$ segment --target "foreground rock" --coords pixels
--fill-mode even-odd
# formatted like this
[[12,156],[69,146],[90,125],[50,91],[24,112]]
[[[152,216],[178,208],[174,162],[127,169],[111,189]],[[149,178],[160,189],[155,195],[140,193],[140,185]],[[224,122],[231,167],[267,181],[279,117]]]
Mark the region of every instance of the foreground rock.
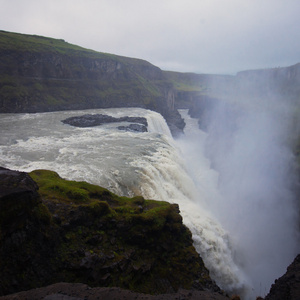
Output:
[[265,300],[296,300],[300,299],[300,253],[295,259],[291,265],[287,268],[287,272],[281,277],[277,280],[275,282],[272,286],[269,293],[266,297]]
[[120,130],[135,132],[146,132],[148,131],[146,126],[139,124],[131,124],[128,126],[118,126],[117,128]]
[[6,296],[0,297],[1,300],[42,300],[83,300],[87,299],[92,300],[100,299],[111,300],[117,300],[121,299],[126,300],[136,299],[151,300],[172,300],[176,299],[197,300],[228,300],[228,298],[218,293],[205,291],[187,290],[180,290],[176,293],[156,295],[152,295],[137,293],[131,291],[118,288],[91,288],[85,284],[75,283],[58,283],[56,284],[45,287],[22,292]]
[[[202,260],[194,248],[190,231],[183,225],[178,206],[161,201],[146,200],[142,197],[129,198],[119,197],[100,187],[83,182],[64,181],[55,172],[43,170],[34,171],[29,174],[0,168],[0,295],[6,295],[59,282],[80,282],[93,287],[118,287],[141,293],[155,294],[174,293],[181,289],[190,289],[221,292],[215,283],[211,280]],[[60,290],[54,292],[60,294]]]

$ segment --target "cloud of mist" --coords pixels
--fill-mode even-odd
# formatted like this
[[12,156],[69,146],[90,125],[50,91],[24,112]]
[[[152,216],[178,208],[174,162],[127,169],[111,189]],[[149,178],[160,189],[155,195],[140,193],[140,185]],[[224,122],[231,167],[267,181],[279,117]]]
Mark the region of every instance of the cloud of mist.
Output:
[[266,98],[262,97],[246,100],[236,99],[235,104],[230,104],[223,101],[217,102],[206,121],[208,135],[206,149],[207,155],[212,162],[212,166],[219,174],[218,188],[221,195],[221,200],[211,202],[211,209],[225,228],[229,231],[236,249],[236,259],[240,264],[247,275],[252,280],[255,296],[267,294],[273,281],[284,274],[288,265],[292,262],[299,250],[299,208],[295,194],[296,178],[294,166],[294,157],[289,143],[292,136],[291,127],[293,108],[285,99],[281,99],[275,96]]

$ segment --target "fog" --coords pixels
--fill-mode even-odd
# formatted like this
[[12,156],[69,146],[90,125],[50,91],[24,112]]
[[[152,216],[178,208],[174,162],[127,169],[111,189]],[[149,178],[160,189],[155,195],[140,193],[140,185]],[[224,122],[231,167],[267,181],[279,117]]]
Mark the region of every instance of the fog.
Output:
[[211,162],[211,167],[216,170],[219,175],[218,182],[218,190],[221,196],[212,200],[209,204],[213,213],[230,234],[235,250],[235,260],[249,278],[254,289],[254,296],[265,295],[269,290],[274,280],[284,274],[288,265],[292,262],[299,250],[299,209],[296,199],[296,189],[297,189],[294,158],[291,147],[294,132],[291,131],[293,117],[294,111],[292,106],[288,102],[274,95],[267,98],[261,97],[251,98],[235,96],[229,101],[218,101],[210,108],[205,117],[204,127],[207,132],[206,155]]

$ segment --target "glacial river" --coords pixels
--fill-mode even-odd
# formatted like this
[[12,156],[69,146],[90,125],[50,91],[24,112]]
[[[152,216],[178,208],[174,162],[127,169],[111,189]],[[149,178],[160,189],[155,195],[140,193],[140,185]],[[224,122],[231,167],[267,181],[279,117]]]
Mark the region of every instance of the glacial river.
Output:
[[[185,134],[174,140],[165,121],[161,115],[153,111],[137,108],[105,109],[28,114],[0,114],[0,166],[23,171],[30,171],[36,169],[47,169],[56,171],[61,177],[72,180],[85,181],[102,186],[119,195],[131,196],[140,195],[150,199],[163,200],[178,204],[185,224],[189,227],[193,235],[194,244],[204,261],[212,277],[221,288],[229,292],[243,294],[247,300],[267,293],[273,280],[282,275],[297,252],[297,242],[293,228],[295,219],[292,195],[285,190],[281,194],[287,205],[283,205],[272,192],[273,200],[254,178],[247,176],[236,185],[242,174],[219,162],[221,157],[216,155],[212,158],[206,152],[211,149],[214,132],[210,135],[198,129],[197,120],[190,118],[185,110],[180,111],[186,122]],[[98,113],[110,115],[114,117],[131,116],[146,117],[148,122],[148,132],[131,132],[118,130],[117,126],[129,124],[114,123],[88,128],[79,128],[64,124],[60,120],[89,113]],[[223,158],[234,165],[241,162],[240,169],[255,168],[250,175],[254,175],[259,166],[245,165],[246,158],[231,156],[238,150],[227,148],[232,153],[225,153]],[[262,172],[268,172],[260,168],[260,181],[271,189],[273,185]],[[286,163],[278,153],[283,169]],[[280,189],[287,188],[280,183]],[[220,150],[223,144],[217,144]],[[244,180],[250,180],[247,186]],[[235,189],[239,196],[231,191]],[[229,188],[232,184],[236,189]],[[282,247],[283,242],[287,247]]]

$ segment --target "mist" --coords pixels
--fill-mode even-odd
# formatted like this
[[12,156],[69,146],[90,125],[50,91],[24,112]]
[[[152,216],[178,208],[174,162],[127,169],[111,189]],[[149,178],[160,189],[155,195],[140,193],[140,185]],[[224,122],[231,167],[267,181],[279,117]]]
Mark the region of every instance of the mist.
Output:
[[217,187],[220,197],[212,198],[207,204],[214,215],[229,233],[231,238],[234,250],[234,259],[249,279],[252,290],[253,296],[263,296],[268,293],[271,285],[276,279],[284,274],[287,267],[299,252],[299,208],[296,197],[297,178],[295,171],[295,160],[291,145],[293,137],[297,133],[291,129],[296,128],[292,123],[294,111],[293,106],[283,99],[275,95],[266,97],[241,97],[237,95],[228,101],[217,101],[209,107],[209,112],[203,117],[202,124],[207,133],[205,148],[205,155],[209,159],[211,166],[218,174],[218,180]]

